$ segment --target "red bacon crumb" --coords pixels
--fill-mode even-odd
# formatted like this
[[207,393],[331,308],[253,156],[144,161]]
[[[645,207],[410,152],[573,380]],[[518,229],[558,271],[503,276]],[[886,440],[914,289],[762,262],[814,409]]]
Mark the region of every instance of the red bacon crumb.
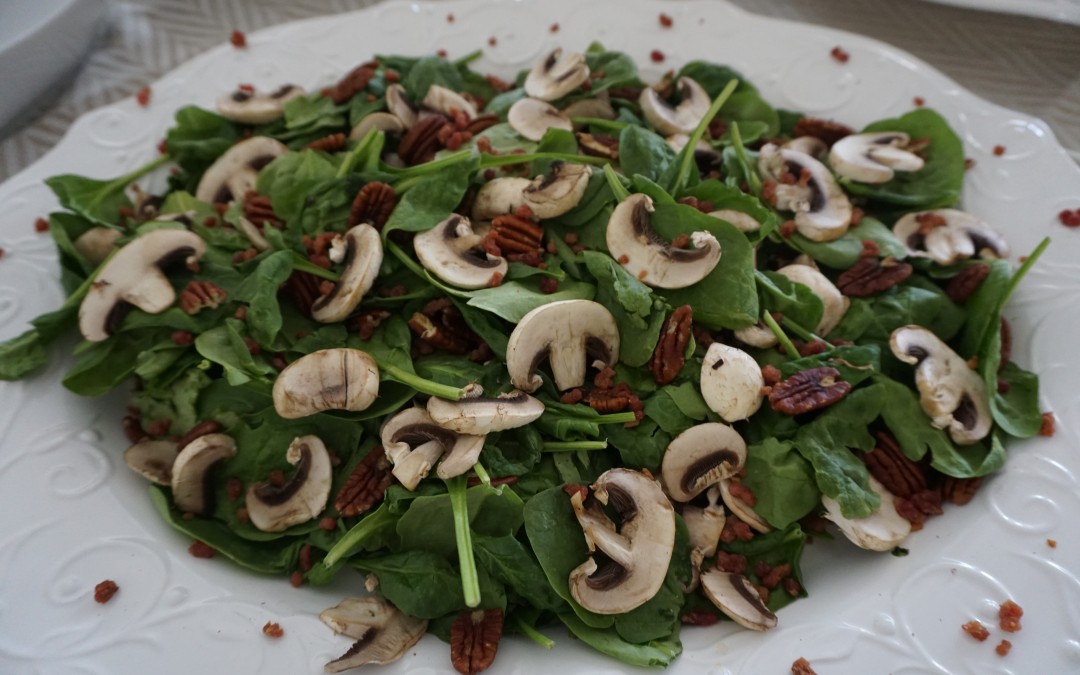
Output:
[[552,33],[556,33],[559,31],[560,27],[559,23],[554,23],[550,25],[549,31]]
[[298,570],[293,572],[290,576],[290,584],[295,588],[299,587],[303,584],[304,578],[304,574]]
[[0,258],[1,258],[5,255],[6,251],[6,250],[1,247],[0,248]]
[[262,627],[262,632],[267,636],[274,639],[279,639],[284,635],[284,631],[278,623],[269,621]]
[[543,293],[548,294],[555,293],[558,289],[558,280],[552,277],[543,277],[539,283],[539,288]]
[[35,220],[34,225],[35,232],[42,233],[49,231],[49,224],[47,220],[39,217]]
[[490,37],[489,37],[487,42],[489,46],[494,47],[497,45],[497,38],[494,36]]
[[839,46],[835,46],[830,52],[831,57],[837,61],[841,63],[847,63],[850,58],[850,54],[843,49]]
[[451,13],[447,15],[446,20],[449,23],[454,23],[455,19],[455,15]]
[[235,47],[239,49],[247,47],[246,34],[238,30],[235,30],[231,33],[229,41]]
[[1002,657],[1006,656],[1012,648],[1012,643],[1008,640],[1003,639],[995,648],[995,652]]
[[196,558],[207,559],[213,558],[217,552],[214,549],[205,543],[199,540],[195,540],[189,547],[188,550],[189,554]]
[[157,146],[158,153],[163,155],[168,153],[167,139],[163,138],[159,142]]
[[1039,432],[1039,435],[1045,437],[1052,437],[1055,433],[1055,415],[1051,412],[1042,413],[1042,421]]
[[1073,210],[1064,210],[1059,213],[1058,216],[1059,221],[1065,226],[1073,228],[1080,227],[1080,208]]
[[668,15],[664,13],[660,13],[658,18],[660,25],[664,28],[668,28],[672,27],[673,23],[673,19]]
[[995,156],[1001,156],[1005,154],[1006,150],[1005,146],[1001,145],[995,145],[992,151]]
[[151,89],[149,86],[145,86],[136,93],[136,102],[142,107],[148,107],[151,96]]
[[791,675],[816,675],[816,672],[812,668],[809,662],[804,658],[801,657],[791,664]]
[[1046,542],[1047,546],[1051,548],[1056,548],[1057,546],[1057,541],[1053,539],[1047,539]]
[[96,603],[103,604],[109,602],[119,589],[118,585],[112,580],[105,580],[95,585],[94,599]]
[[1023,614],[1022,608],[1010,599],[1000,605],[999,614],[999,621],[1000,628],[1006,632],[1013,633],[1018,632],[1021,628],[1020,619]]
[[989,636],[989,631],[984,627],[982,623],[977,620],[972,620],[962,625],[962,630],[967,633],[973,638],[980,642],[985,641]]
[[650,58],[652,62],[656,63],[660,63],[664,61],[666,57],[663,52],[657,49],[655,49],[650,52]]
[[917,107],[923,107],[925,104],[925,99],[919,96],[915,96],[913,100],[914,105]]

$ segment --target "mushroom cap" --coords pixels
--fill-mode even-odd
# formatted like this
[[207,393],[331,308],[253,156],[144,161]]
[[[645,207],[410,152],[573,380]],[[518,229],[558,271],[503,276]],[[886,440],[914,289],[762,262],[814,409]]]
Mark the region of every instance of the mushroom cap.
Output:
[[758,532],[763,533],[770,533],[773,528],[747,503],[733,494],[730,489],[731,479],[727,478],[720,481],[718,485],[721,497],[725,505],[732,514]]
[[509,267],[505,258],[484,252],[480,247],[483,237],[473,231],[469,219],[458,214],[451,214],[448,218],[429,230],[418,234],[414,237],[413,246],[419,260],[427,270],[443,281],[458,288],[477,289],[488,287],[494,278],[504,278]]
[[165,440],[144,439],[128,447],[123,453],[124,461],[132,470],[158,485],[171,485],[173,466],[180,450],[176,442]]
[[520,390],[516,390],[502,394],[495,398],[483,398],[483,389],[478,385],[466,386],[467,396],[459,401],[451,401],[435,397],[428,398],[427,411],[434,423],[441,427],[461,434],[484,435],[494,432],[520,427],[535,421],[543,414],[545,407],[541,401]]
[[[781,148],[773,144],[767,144],[760,151],[758,164],[759,172],[766,178],[777,182],[775,208],[794,212],[794,219],[798,232],[812,241],[823,242],[834,240],[844,235],[850,227],[853,210],[850,201],[826,166],[810,155],[790,148]],[[797,178],[801,176],[804,169],[809,173],[805,183],[786,184],[781,181],[781,177],[786,171]]]
[[319,618],[336,633],[352,638],[357,642],[341,657],[326,664],[326,672],[335,673],[369,664],[386,665],[397,660],[424,635],[428,621],[408,616],[385,600],[376,596],[363,597],[345,598],[336,606],[320,613]]
[[477,191],[472,210],[472,221],[477,222],[490,220],[495,216],[507,214],[512,212],[525,203],[523,193],[532,183],[531,179],[520,177],[499,177],[487,182]]
[[677,248],[659,236],[650,224],[650,214],[654,209],[652,199],[643,193],[636,193],[629,196],[617,205],[610,216],[606,232],[606,241],[611,255],[631,274],[649,286],[668,289],[685,288],[705,278],[717,265],[721,256],[721,246],[712,234],[706,231],[691,233],[690,239],[695,248]]
[[748,418],[758,410],[764,397],[761,392],[764,382],[760,365],[748,354],[742,350],[715,341],[708,349],[702,364],[699,381],[701,394],[708,406],[726,422],[731,423]]
[[890,349],[898,359],[915,366],[915,381],[920,394],[920,403],[935,427],[947,430],[953,441],[961,445],[970,445],[986,437],[992,428],[993,420],[989,406],[989,398],[983,378],[968,366],[967,362],[929,330],[918,325],[909,325],[894,330],[890,337]]
[[737,473],[745,463],[747,452],[745,441],[732,427],[719,423],[702,423],[685,430],[670,442],[662,458],[661,473],[664,485],[672,500],[680,502],[688,502],[711,486]]
[[756,324],[734,330],[735,337],[741,342],[750,346],[762,349],[768,349],[776,345],[778,341],[776,335],[760,321]]
[[357,306],[374,283],[383,259],[383,250],[380,235],[370,224],[360,224],[351,228],[342,235],[345,241],[344,268],[337,283],[329,294],[321,296],[312,304],[311,317],[322,323],[332,323],[344,320]]
[[199,260],[205,252],[207,244],[196,234],[188,230],[158,229],[141,235],[118,250],[96,276],[79,308],[79,328],[84,337],[91,342],[105,341],[117,328],[131,305],[151,314],[159,314],[173,305],[177,294],[161,269],[174,263]]
[[850,305],[850,299],[842,294],[832,282],[819,271],[812,267],[800,264],[792,264],[781,268],[777,272],[792,281],[805,285],[822,300],[824,307],[822,317],[815,328],[814,332],[823,337],[828,335],[842,320]]
[[371,130],[376,129],[388,133],[400,133],[406,130],[405,125],[397,115],[388,112],[381,111],[370,113],[361,119],[350,131],[349,138],[358,141],[363,139]]
[[448,115],[452,115],[457,112],[463,113],[470,121],[478,115],[474,105],[457,92],[437,84],[432,84],[421,102],[423,106],[430,110]]
[[824,141],[819,138],[812,136],[801,136],[792,139],[784,143],[782,147],[801,152],[816,158],[821,156],[828,151],[829,147]]
[[263,532],[280,532],[292,526],[310,521],[324,510],[329,496],[332,480],[332,468],[329,454],[321,439],[313,435],[306,435],[293,440],[286,452],[286,460],[297,469],[292,477],[284,486],[276,486],[266,482],[255,483],[249,487],[245,497],[245,504],[253,525]]
[[656,89],[649,87],[643,89],[639,98],[639,103],[646,118],[657,130],[663,136],[692,133],[702,119],[709,111],[711,104],[710,96],[698,82],[689,77],[680,77],[676,83],[681,99],[679,104],[673,107],[660,97]]
[[583,54],[575,52],[565,52],[560,48],[556,48],[535,64],[527,76],[523,86],[528,96],[545,101],[553,101],[569,94],[589,79],[590,69]]
[[536,308],[525,315],[514,328],[508,340],[506,362],[512,385],[530,394],[542,385],[542,378],[535,373],[537,368],[546,356],[556,385],[560,391],[580,386],[585,382],[587,359],[589,354],[607,366],[612,366],[618,361],[620,342],[618,328],[612,315],[604,306],[591,300],[575,299],[549,303]]
[[264,124],[283,117],[284,107],[287,102],[300,96],[304,95],[304,90],[296,85],[287,84],[268,94],[261,94],[240,89],[230,95],[218,99],[216,106],[220,115],[230,120],[246,124]]
[[269,242],[252,222],[242,215],[237,220],[237,228],[251,243],[254,248],[259,252],[268,250],[272,247]]
[[747,577],[740,574],[727,572],[714,568],[702,573],[700,579],[702,589],[711,602],[726,615],[737,623],[751,630],[762,631],[775,627],[777,623],[777,617],[765,604],[756,588]]
[[726,523],[726,514],[723,506],[718,503],[721,498],[718,485],[708,488],[707,493],[709,504],[704,507],[689,504],[684,506],[682,512],[682,517],[687,527],[691,548],[699,552],[703,558],[715,555],[719,540]]
[[96,266],[103,262],[115,248],[115,244],[122,236],[122,232],[118,229],[101,226],[89,228],[73,242],[75,248],[87,261]]
[[921,170],[924,165],[924,159],[905,149],[910,140],[908,134],[901,132],[872,132],[874,133],[851,134],[834,143],[828,157],[829,164],[836,173],[853,181],[872,184],[879,184],[887,182],[893,178],[895,171],[911,172]]
[[895,505],[895,496],[873,477],[869,475],[869,486],[881,499],[881,504],[878,510],[865,518],[849,519],[842,514],[839,503],[826,495],[822,495],[822,503],[826,510],[825,518],[835,523],[847,538],[861,548],[868,550],[881,552],[891,550],[901,543],[911,531],[911,523],[897,512]]
[[358,411],[365,410],[375,401],[379,390],[380,374],[377,364],[371,356],[361,350],[346,348],[333,348],[312,352],[289,364],[278,376],[274,383],[272,393],[275,410],[280,417],[287,419],[301,418],[328,410]]
[[[640,472],[624,468],[615,468],[604,472],[592,486],[595,501],[586,507],[579,492],[571,498],[575,513],[584,532],[590,552],[600,549],[606,556],[600,564],[594,555],[569,573],[569,586],[574,599],[588,610],[605,615],[625,613],[643,604],[653,597],[663,584],[673,551],[676,527],[674,509],[657,482]],[[622,521],[618,529],[596,502],[609,506],[618,513]]]
[[729,223],[741,232],[746,233],[756,232],[760,229],[762,224],[749,214],[744,212],[732,209],[722,209],[709,212],[708,215],[719,219]]
[[567,163],[561,160],[553,162],[547,176],[537,176],[522,192],[523,200],[537,218],[542,220],[561,216],[576,207],[580,202],[587,188],[592,172],[588,165]]
[[579,117],[610,120],[614,120],[618,115],[610,103],[609,93],[605,91],[592,98],[582,99],[571,103],[562,110],[562,114],[569,118]]
[[227,434],[215,433],[200,436],[179,451],[172,466],[170,482],[174,501],[179,510],[189,513],[204,514],[212,508],[214,492],[211,476],[211,470],[219,461],[233,457],[237,451],[235,441]]
[[217,159],[203,175],[196,189],[195,197],[199,200],[213,203],[230,201],[243,197],[246,192],[254,190],[256,178],[259,170],[278,156],[284,154],[288,149],[284,144],[268,136],[253,136],[234,145]]
[[523,98],[514,103],[509,109],[507,119],[511,127],[522,136],[533,141],[540,141],[550,128],[555,128],[573,131],[573,126],[569,117],[547,102],[532,98]]
[[[936,209],[927,211],[906,214],[893,225],[893,233],[907,248],[911,256],[929,258],[942,265],[950,265],[958,261],[975,257],[995,259],[1007,258],[1009,251],[1008,243],[998,232],[974,215],[955,209]],[[945,221],[943,225],[934,227],[924,232],[919,217],[938,216]]]
[[406,95],[405,88],[400,84],[394,83],[387,86],[385,94],[386,102],[389,112],[398,118],[406,130],[412,128],[419,120],[418,112],[413,108]]
[[424,408],[412,407],[401,411],[387,419],[380,432],[381,441],[388,458],[394,466],[392,473],[407,489],[412,490],[428,473],[439,457],[444,457],[437,470],[438,477],[445,479],[463,474],[475,464],[483,448],[486,436],[457,433],[436,424]]

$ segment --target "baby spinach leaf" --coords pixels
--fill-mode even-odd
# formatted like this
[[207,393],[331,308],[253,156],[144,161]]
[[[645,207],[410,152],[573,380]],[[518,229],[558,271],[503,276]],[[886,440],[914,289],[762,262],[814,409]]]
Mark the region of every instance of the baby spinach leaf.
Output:
[[750,242],[756,243],[774,231],[779,224],[779,220],[775,212],[765,206],[756,198],[743,192],[737,187],[729,185],[714,179],[707,179],[694,186],[683,191],[678,197],[691,196],[701,200],[712,202],[714,210],[733,210],[748,214],[761,224],[761,228],[755,232],[745,233]]
[[467,305],[490,312],[503,319],[512,323],[517,323],[530,311],[542,305],[561,300],[576,299],[593,299],[597,289],[591,284],[565,279],[554,293],[546,293],[539,288],[539,281],[533,277],[523,280],[506,282],[497,287],[480,289],[469,293],[470,297]]
[[163,165],[170,157],[163,156],[127,174],[114,179],[98,180],[72,174],[60,175],[48,178],[44,181],[57,197],[63,207],[84,218],[97,224],[114,227],[119,220],[119,208],[130,207],[131,203],[124,192],[128,186],[137,179]]
[[620,361],[634,367],[642,366],[650,359],[665,318],[665,306],[653,297],[651,289],[633,276],[606,254],[586,250],[581,256],[590,272],[597,279],[596,301],[608,308],[612,313],[620,332]]
[[451,61],[441,57],[432,55],[423,57],[417,60],[409,70],[402,83],[408,95],[413,99],[413,103],[418,104],[426,95],[431,85],[439,85],[454,91],[461,91],[465,85],[461,74]]
[[956,453],[956,449],[946,432],[931,425],[928,417],[921,407],[916,393],[909,387],[882,375],[877,375],[874,381],[884,389],[884,394],[888,404],[881,409],[881,417],[892,433],[906,456],[914,461],[919,461],[928,452],[940,462],[949,463],[948,458]]
[[598,651],[631,665],[647,667],[667,667],[683,650],[676,631],[663,639],[654,640],[644,644],[635,644],[622,639],[614,628],[594,627],[573,614],[563,613],[558,615],[560,620],[573,635]]
[[797,521],[812,511],[820,501],[820,492],[815,481],[813,467],[806,459],[797,452],[792,442],[769,438],[762,442],[748,447],[744,484],[748,486],[756,497],[755,511],[773,527],[781,529]]
[[628,176],[639,174],[655,182],[663,174],[676,157],[676,153],[662,137],[652,131],[636,126],[628,126],[621,131],[619,138],[619,163],[624,174]]
[[[771,567],[787,564],[792,565],[792,576],[803,586],[800,565],[801,556],[806,542],[806,536],[797,522],[793,523],[782,530],[778,530],[762,535],[757,535],[749,542],[736,541],[724,546],[732,553],[737,553],[747,556],[749,570],[754,570],[759,562],[764,563]],[[778,588],[776,592],[770,593],[767,605],[774,612],[793,602],[796,598]]]
[[110,391],[124,382],[135,370],[137,363],[132,355],[137,354],[166,338],[167,334],[160,331],[150,331],[136,335],[128,334],[118,334],[105,341],[93,343],[84,342],[77,350],[75,362],[63,379],[63,385],[72,392],[82,396],[100,396]]
[[637,76],[637,68],[633,59],[623,52],[605,50],[601,49],[597,50],[589,49],[585,54],[587,63],[591,72],[597,74],[597,79],[591,81],[589,90],[580,94],[578,98],[591,98],[611,88],[627,84],[636,80]]
[[[999,368],[1001,349],[1000,328],[994,332],[984,352],[980,355],[979,370],[991,394],[989,402],[994,421],[1006,433],[1019,438],[1029,438],[1039,433],[1042,425],[1042,415],[1039,403],[1039,387],[1038,376],[1010,362]],[[998,386],[999,381],[1007,383],[1008,387],[1003,393]]]
[[172,423],[170,428],[173,433],[183,433],[195,426],[199,419],[196,404],[201,393],[212,381],[204,372],[196,368],[188,368],[170,382],[168,387],[145,386],[133,395],[132,402],[139,410],[143,419],[150,420],[168,420]]
[[[432,496],[421,496],[414,499],[398,521],[396,528],[404,549],[429,551],[446,556],[453,555],[457,548],[449,494]],[[521,526],[523,504],[516,494],[506,486],[494,487],[482,484],[466,490],[471,530],[477,534],[495,537],[511,535]]]
[[998,329],[1001,308],[1007,299],[1012,273],[1009,263],[1003,260],[987,261],[990,266],[990,272],[963,305],[969,316],[957,343],[957,351],[964,359],[978,354],[982,345],[986,342],[987,336]]
[[797,250],[805,253],[821,264],[832,268],[846,270],[858,261],[864,250],[862,241],[871,241],[878,244],[882,256],[890,256],[901,260],[909,255],[907,249],[893,234],[891,230],[875,218],[864,216],[858,225],[853,226],[840,238],[827,242],[814,242],[795,232],[785,242]]
[[664,453],[673,436],[662,429],[656,421],[646,417],[637,427],[627,428],[621,425],[609,425],[605,430],[609,444],[617,449],[624,465],[636,469],[647,469],[655,474],[659,473]]
[[676,77],[687,77],[696,81],[704,88],[711,98],[715,98],[733,78],[739,82],[735,94],[746,92],[756,92],[756,88],[738,72],[728,66],[711,63],[699,60],[687,62],[679,71]]
[[308,149],[299,151],[291,151],[279,156],[260,171],[257,184],[258,193],[270,196],[276,214],[288,223],[298,218],[312,192],[325,183],[335,179],[337,172],[337,164],[323,153]]
[[31,329],[0,344],[0,380],[6,380],[11,381],[20,379],[47,363],[48,354],[45,348],[45,343],[37,330]]
[[731,95],[720,110],[718,118],[727,122],[737,122],[742,133],[743,141],[749,143],[763,137],[775,137],[780,131],[780,120],[777,111],[755,91],[744,89]]
[[469,177],[476,167],[476,159],[455,164],[437,173],[424,177],[404,194],[395,208],[383,230],[384,236],[395,230],[414,232],[426,231],[448,217],[461,201],[469,185]]
[[862,345],[844,345],[830,351],[793,360],[782,363],[779,368],[784,377],[789,377],[800,371],[821,366],[833,367],[839,371],[841,379],[855,386],[880,371],[880,361],[881,349],[872,343]]
[[824,311],[823,300],[808,287],[798,282],[793,281],[781,274],[769,271],[755,271],[760,308],[764,311],[779,312],[789,319],[802,326],[816,327]]
[[509,535],[498,537],[475,535],[473,539],[474,549],[478,563],[493,577],[497,579],[535,608],[547,611],[557,611],[565,607],[565,602],[555,593],[547,582],[543,571],[533,553],[515,537]]
[[236,298],[249,303],[246,318],[247,325],[254,339],[261,345],[268,347],[272,345],[283,323],[280,307],[277,296],[278,289],[291,275],[293,267],[292,263],[293,257],[291,251],[278,251],[263,259],[253,273],[244,279],[236,293]]
[[432,619],[465,609],[460,573],[442,556],[425,550],[406,550],[398,553],[354,558],[349,563],[366,573],[374,573],[379,581],[378,592],[406,614],[423,619]]
[[516,475],[521,476],[532,470],[540,459],[543,447],[543,440],[539,431],[530,424],[515,430],[506,432],[491,440],[486,444],[482,455],[484,464],[490,472],[498,476]]
[[275,372],[272,366],[264,361],[254,359],[243,339],[243,323],[235,319],[226,319],[224,325],[218,326],[203,333],[196,338],[194,343],[198,353],[206,359],[223,367],[226,380],[235,387],[253,379],[261,379]]
[[[931,283],[913,278],[903,284],[862,302],[853,302],[854,311],[851,318],[845,318],[830,337],[846,339],[858,339],[875,342],[887,342],[893,330],[905,325],[914,324],[925,326],[947,341],[955,335],[968,315],[965,310],[954,304],[940,288]],[[867,307],[856,307],[863,304]]]
[[661,639],[678,632],[680,627],[680,612],[685,600],[685,590],[689,585],[693,574],[690,558],[689,534],[683,519],[676,514],[676,532],[673,550],[662,586],[653,597],[635,609],[615,616],[615,628],[620,637],[630,643],[639,644]]
[[194,177],[202,173],[219,157],[240,139],[239,125],[213,112],[194,106],[188,106],[178,110],[175,116],[176,125],[167,132],[166,141],[169,156],[179,164],[185,171]]
[[343,129],[347,124],[346,112],[349,108],[348,104],[335,104],[333,98],[317,92],[313,94],[290,99],[284,106],[284,121],[287,132],[276,134],[279,140],[288,141],[300,140],[304,143],[313,136],[322,136],[334,131]]
[[684,382],[678,385],[668,385],[661,388],[644,402],[645,414],[657,423],[663,431],[673,435],[679,434],[707,417],[709,410],[694,382]]

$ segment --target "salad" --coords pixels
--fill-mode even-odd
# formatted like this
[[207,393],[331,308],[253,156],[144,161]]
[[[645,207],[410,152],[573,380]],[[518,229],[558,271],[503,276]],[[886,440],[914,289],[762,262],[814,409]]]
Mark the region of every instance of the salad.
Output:
[[[924,107],[858,130],[771,106],[750,83],[726,66],[696,60],[647,85],[628,56],[593,44],[583,54],[557,49],[509,83],[470,68],[476,58],[378,56],[320,92],[289,85],[264,93],[242,84],[210,110],[181,108],[156,160],[129,175],[103,181],[68,175],[48,179],[64,210],[49,216],[69,300],[0,348],[0,378],[24,378],[46,363],[50,344],[74,329],[84,338],[62,383],[74,393],[95,397],[133,381],[124,461],[151,482],[150,502],[171,525],[194,539],[193,555],[221,555],[250,570],[319,586],[342,574],[356,577],[357,595],[321,614],[328,627],[357,641],[328,671],[397,660],[427,631],[449,642],[453,667],[470,674],[491,666],[504,631],[552,646],[546,630],[557,625],[604,654],[634,665],[668,665],[681,651],[679,631],[731,619],[753,631],[775,627],[781,607],[807,594],[798,561],[809,537],[827,537],[826,521],[858,547],[897,554],[944,502],[965,503],[1005,458],[1005,439],[1039,432],[1038,378],[1009,360],[1009,330],[1001,309],[1046,242],[1013,271],[1006,242],[991,226],[957,208],[965,169],[962,144],[940,115]],[[168,188],[147,193],[135,182],[168,164]]]

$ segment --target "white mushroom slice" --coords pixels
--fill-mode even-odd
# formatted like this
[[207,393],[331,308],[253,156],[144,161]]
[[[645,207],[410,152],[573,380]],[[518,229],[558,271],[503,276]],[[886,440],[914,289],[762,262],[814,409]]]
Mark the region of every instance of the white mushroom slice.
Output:
[[421,479],[427,475],[436,460],[445,453],[445,457],[437,472],[440,478],[446,479],[465,473],[475,464],[483,448],[485,436],[458,433],[438,426],[423,408],[416,407],[406,409],[387,419],[382,428],[380,435],[387,457],[394,465],[393,473],[407,489],[413,490]]
[[76,250],[81,255],[90,263],[96,266],[103,262],[116,247],[116,243],[122,236],[122,231],[109,227],[100,226],[90,228],[72,242]]
[[747,353],[737,348],[716,342],[709,346],[702,364],[699,381],[701,393],[707,405],[726,422],[731,423],[748,418],[758,410],[763,400],[762,389],[764,382],[760,365]]
[[278,376],[274,383],[272,395],[275,409],[279,416],[286,419],[301,418],[328,410],[359,411],[367,409],[376,399],[379,388],[380,374],[376,362],[366,352],[348,348],[334,348],[312,352],[289,364]]
[[265,124],[281,118],[284,114],[284,108],[286,103],[304,94],[304,89],[287,83],[270,94],[262,94],[240,88],[231,95],[218,99],[216,107],[219,114],[227,119],[246,124]]
[[569,579],[570,590],[575,600],[588,610],[605,615],[624,613],[642,605],[654,596],[664,582],[674,546],[675,530],[674,510],[657,482],[639,472],[624,468],[605,471],[592,486],[592,495],[599,504],[606,505],[618,513],[621,523],[617,532],[615,525],[595,503],[586,508],[580,492],[570,498],[592,553],[597,548],[606,555],[599,561],[593,556],[570,572]]
[[453,286],[465,289],[476,289],[488,287],[497,279],[504,278],[509,267],[506,259],[483,251],[481,247],[482,236],[473,232],[469,219],[457,214],[452,215],[428,231],[415,235],[413,242],[414,250],[423,266],[436,277]]
[[521,427],[534,421],[541,416],[545,408],[542,402],[520,390],[516,390],[491,398],[483,398],[483,388],[479,385],[473,384],[466,387],[466,397],[458,401],[451,401],[431,396],[427,403],[427,411],[432,420],[439,426],[461,434],[484,435],[494,432]]
[[756,323],[758,324],[734,330],[734,336],[741,342],[747,345],[761,349],[768,349],[779,343],[775,333],[761,322]]
[[[776,183],[774,204],[777,209],[794,212],[794,222],[799,233],[811,240],[819,242],[832,241],[844,235],[850,227],[853,209],[850,201],[826,166],[808,154],[787,148],[780,148],[773,144],[766,144],[759,154],[758,168],[763,177]],[[785,183],[782,178],[786,173],[797,179],[795,183]],[[804,169],[808,175],[803,176]]]
[[1004,238],[991,227],[972,214],[953,209],[938,209],[906,214],[893,225],[893,233],[908,249],[910,255],[916,257],[927,257],[942,265],[950,265],[956,262],[974,257],[993,259],[1002,259],[1008,257],[1009,249]]
[[782,147],[800,152],[813,157],[818,158],[828,151],[828,145],[822,140],[813,136],[800,136],[784,143]]
[[816,334],[823,337],[828,335],[840,322],[843,318],[850,305],[850,299],[842,294],[830,280],[817,270],[807,265],[791,264],[776,271],[792,281],[805,285],[822,300],[824,307],[822,317],[814,330]]
[[123,456],[125,462],[132,470],[158,485],[171,485],[173,468],[180,449],[175,441],[144,439],[132,445],[124,451]]
[[271,162],[274,158],[287,152],[287,146],[268,136],[255,136],[235,144],[213,163],[203,175],[196,189],[195,197],[202,201],[217,203],[227,202],[243,198],[246,192],[253,190],[259,170]]
[[708,215],[725,221],[736,227],[740,232],[749,233],[758,231],[761,227],[761,223],[750,215],[744,212],[731,209],[712,210]]
[[831,148],[828,159],[829,164],[836,173],[853,181],[872,184],[879,184],[887,182],[893,178],[895,171],[910,172],[917,171],[923,168],[925,162],[922,158],[906,149],[910,140],[908,134],[900,132],[876,132],[849,135],[836,142]]
[[598,360],[605,366],[612,366],[618,361],[620,342],[618,328],[612,315],[604,306],[589,300],[578,299],[553,302],[536,308],[525,315],[514,328],[508,340],[506,362],[512,385],[530,394],[542,385],[542,378],[536,374],[537,367],[546,357],[557,388],[562,391],[584,384],[587,364]]
[[316,299],[312,306],[311,315],[313,319],[322,323],[332,323],[344,320],[357,306],[374,283],[383,259],[382,243],[378,231],[368,224],[360,224],[350,229],[343,235],[346,247],[344,262],[345,268],[331,292]]
[[270,244],[267,239],[263,236],[258,227],[244,216],[239,216],[237,223],[237,228],[251,243],[254,248],[258,251],[265,251],[271,248]]
[[984,380],[954,351],[932,332],[920,326],[910,325],[895,329],[890,337],[890,349],[898,359],[915,366],[915,381],[920,394],[920,403],[935,427],[947,430],[953,441],[961,445],[970,445],[986,437],[990,432],[993,421],[989,406],[989,399]]
[[395,83],[387,86],[385,94],[387,107],[390,113],[397,117],[404,126],[406,130],[412,128],[419,120],[419,116],[417,111],[413,107],[406,96],[404,87],[399,84]]
[[589,79],[590,71],[583,54],[575,52],[563,52],[562,48],[557,48],[537,62],[524,81],[524,89],[528,96],[545,101],[552,101],[563,97],[575,90]]
[[306,435],[293,440],[286,452],[286,461],[296,467],[293,477],[281,487],[267,482],[256,483],[250,486],[245,497],[245,504],[253,525],[263,532],[280,532],[292,526],[310,521],[324,510],[329,496],[332,480],[332,468],[329,454],[321,439],[313,435]]
[[673,107],[660,97],[655,88],[647,87],[642,90],[639,101],[646,119],[664,136],[692,133],[709,110],[711,103],[709,95],[699,83],[689,77],[680,77],[676,84],[680,98],[680,103]]
[[200,259],[206,251],[206,244],[198,235],[187,230],[159,229],[143,234],[122,247],[102,268],[93,281],[79,308],[79,328],[84,337],[91,342],[104,341],[117,329],[130,307],[134,306],[150,314],[159,314],[172,306],[177,294],[162,269],[176,263],[191,263]]
[[421,102],[423,106],[430,110],[448,115],[453,115],[458,112],[463,113],[470,121],[478,115],[474,106],[459,93],[437,84],[432,84]]
[[211,473],[212,469],[218,462],[235,456],[237,449],[234,440],[226,434],[215,433],[200,436],[179,451],[172,466],[170,481],[173,500],[179,510],[186,513],[204,514],[212,509],[214,493]]
[[595,97],[576,101],[565,107],[562,112],[567,118],[586,118],[610,120],[614,120],[618,115],[610,103],[608,92],[604,91]]
[[679,248],[662,239],[651,226],[650,215],[654,210],[652,199],[643,193],[632,194],[617,205],[610,216],[606,232],[606,241],[611,255],[631,274],[649,286],[668,289],[685,288],[705,278],[717,265],[721,256],[721,246],[712,234],[706,231],[690,233],[690,240],[694,248]]
[[512,128],[523,137],[533,141],[540,141],[551,127],[572,132],[573,128],[570,118],[549,103],[534,98],[523,98],[512,105],[508,112],[507,120]]
[[713,486],[707,490],[708,505],[704,507],[689,505],[683,506],[682,517],[687,527],[691,548],[700,553],[702,557],[710,557],[715,555],[722,532],[726,523],[726,514],[723,506],[718,503],[721,498],[718,486]]
[[747,503],[733,494],[730,489],[731,479],[724,479],[718,484],[721,497],[725,505],[733,515],[744,522],[757,532],[764,533],[771,532],[773,528]]
[[359,121],[352,129],[349,136],[351,140],[359,141],[366,137],[372,130],[378,130],[388,133],[401,133],[407,129],[399,117],[391,113],[381,111],[368,114]]
[[406,615],[382,598],[370,596],[343,599],[337,606],[320,612],[319,618],[336,633],[344,635],[357,641],[344,655],[326,664],[325,672],[336,673],[369,664],[384,665],[400,659],[426,632],[427,621]]
[[745,441],[732,427],[718,423],[702,423],[685,430],[669,443],[662,460],[661,473],[664,486],[673,501],[688,502],[708,488],[737,473],[745,463],[747,452]]
[[525,203],[523,194],[525,189],[531,186],[532,182],[529,178],[515,177],[504,177],[493,179],[485,183],[477,192],[473,206],[472,221],[477,222],[490,220],[496,216],[511,213]]
[[547,176],[537,176],[530,185],[523,190],[522,195],[524,202],[537,218],[543,220],[557,217],[570,211],[579,204],[587,188],[591,175],[591,168],[586,165],[567,163],[561,160],[553,162]]
[[751,630],[764,631],[776,626],[778,617],[766,606],[756,588],[747,577],[740,574],[726,572],[713,568],[701,574],[701,587],[705,594],[714,605],[735,622]]
[[869,475],[869,486],[881,499],[880,507],[872,514],[863,518],[851,519],[843,516],[839,503],[827,496],[822,495],[822,503],[826,510],[825,518],[835,523],[848,539],[863,549],[882,552],[891,550],[900,544],[911,532],[911,523],[897,512],[895,505],[895,496],[873,477]]

